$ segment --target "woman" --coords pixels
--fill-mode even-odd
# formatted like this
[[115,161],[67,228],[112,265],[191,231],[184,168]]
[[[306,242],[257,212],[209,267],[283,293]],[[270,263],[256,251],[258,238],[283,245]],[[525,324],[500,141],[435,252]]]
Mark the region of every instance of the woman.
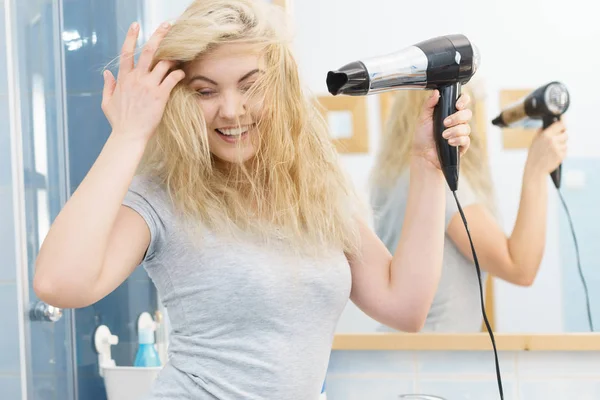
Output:
[[[113,130],[93,167],[55,220],[43,244],[36,265],[34,288],[40,299],[63,308],[85,307],[101,299],[120,285],[140,263],[145,266],[169,312],[172,329],[169,346],[169,360],[152,389],[151,399],[317,399],[325,377],[335,326],[349,298],[374,319],[404,331],[419,331],[425,319],[440,275],[442,258],[445,184],[437,159],[431,129],[432,110],[439,98],[433,94],[422,109],[422,124],[417,126],[410,168],[416,178],[411,185],[407,220],[394,258],[364,221],[352,191],[341,170],[325,124],[312,100],[304,97],[280,10],[260,0],[200,0],[193,2],[173,26],[161,26],[145,46],[135,66],[132,58],[140,26],[133,24],[125,41],[117,79],[106,71],[102,106]],[[469,97],[460,97],[454,121],[446,130],[463,152],[469,147]]]
[[[567,137],[564,124],[558,122],[539,133],[532,142],[523,174],[523,181],[518,215],[511,235],[507,238],[498,222],[485,145],[477,131],[472,134],[469,153],[461,159],[461,173],[457,195],[466,217],[484,280],[488,273],[513,284],[527,286],[533,283],[543,256],[546,235],[548,176],[565,158]],[[397,94],[386,124],[381,145],[371,177],[372,190],[371,197],[375,221],[375,230],[392,254],[400,236],[404,218],[409,203],[409,182],[412,172],[409,167],[413,138],[411,134],[419,123],[414,114],[427,99],[425,93],[418,91],[404,91]],[[444,244],[443,267],[438,289],[423,330],[427,332],[479,332],[482,325],[481,305],[479,284],[468,237],[453,196],[447,194],[444,220],[446,239]],[[394,329],[381,325],[381,331],[389,331]],[[470,92],[468,85],[463,88],[463,92]]]

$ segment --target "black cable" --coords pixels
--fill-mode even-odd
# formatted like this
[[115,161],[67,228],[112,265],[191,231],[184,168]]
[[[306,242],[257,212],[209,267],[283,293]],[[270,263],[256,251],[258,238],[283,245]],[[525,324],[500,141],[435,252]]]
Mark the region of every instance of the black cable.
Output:
[[580,278],[583,286],[586,299],[587,313],[590,332],[594,332],[593,322],[591,310],[590,301],[587,284],[581,267],[579,249],[577,240],[575,232],[570,213],[560,190],[561,189],[557,189],[557,192],[565,210],[570,226],[573,238],[576,253],[577,265],[579,273]]
[[469,239],[478,277],[480,292],[481,308],[485,324],[491,339],[494,351],[496,372],[498,387],[500,395],[500,399],[504,400],[502,382],[495,339],[485,310],[483,290],[481,272],[477,257],[468,226],[467,221],[455,191],[452,191],[453,194],[462,219]]

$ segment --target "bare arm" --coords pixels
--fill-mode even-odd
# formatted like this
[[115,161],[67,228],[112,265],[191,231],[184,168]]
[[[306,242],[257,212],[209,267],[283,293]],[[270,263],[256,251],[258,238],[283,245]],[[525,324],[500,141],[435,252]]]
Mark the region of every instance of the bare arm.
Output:
[[[477,204],[466,207],[464,211],[467,219],[481,268],[503,280],[517,285],[526,286],[533,284],[543,257],[546,241],[548,188],[549,172],[556,168],[565,156],[566,136],[562,123],[549,128],[536,139],[532,146],[524,172],[519,208],[515,224],[510,237],[506,236],[491,214],[487,211],[483,205]],[[463,255],[473,261],[472,253],[466,232],[460,215],[456,213],[448,226],[448,235],[457,246]]]
[[441,172],[421,160],[412,160],[411,165],[411,174],[409,196],[401,235],[394,258],[378,237],[365,223],[361,223],[362,258],[350,260],[353,278],[352,301],[368,315],[386,325],[402,331],[416,332],[421,329],[436,291],[441,272],[444,236],[445,181]]
[[[358,257],[349,257],[353,278],[351,300],[367,314],[381,323],[401,331],[417,332],[422,329],[438,286],[441,273],[445,232],[446,182],[441,171],[433,138],[433,109],[440,97],[436,94],[425,103],[414,139],[410,168],[410,181],[407,205],[400,238],[393,258],[383,243],[365,223],[361,221],[361,250]],[[473,114],[466,107],[470,99],[466,94],[457,103],[458,110],[446,124],[444,135],[452,146],[460,146],[463,154],[468,149],[470,129],[469,122]]]
[[112,132],[101,153],[81,184],[54,221],[42,245],[37,259],[34,280],[34,290],[41,299],[52,305],[64,308],[84,307],[97,301],[108,294],[127,278],[140,262],[150,242],[149,229],[142,217],[132,210],[121,205],[149,140],[161,120],[170,92],[184,76],[183,71],[168,72],[174,63],[161,61],[154,68],[150,68],[156,49],[168,31],[168,27],[160,27],[145,47],[138,64],[134,67],[133,56],[139,30],[138,25],[132,25],[125,40],[119,72],[119,83],[106,71],[102,107],[113,128]]
[[41,247],[36,263],[34,289],[40,298],[50,304],[64,308],[74,308],[86,306],[97,301],[109,293],[122,283],[140,262],[150,239],[149,230],[142,218],[133,211],[120,205],[133,178],[137,166],[144,149],[143,143],[128,140],[121,136],[112,134],[97,160],[83,181],[55,220]]

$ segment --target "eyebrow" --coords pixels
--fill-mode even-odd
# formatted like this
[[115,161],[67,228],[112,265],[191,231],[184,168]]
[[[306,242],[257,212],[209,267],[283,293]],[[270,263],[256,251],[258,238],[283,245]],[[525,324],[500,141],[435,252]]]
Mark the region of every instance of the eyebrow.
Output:
[[[202,80],[212,84],[218,87],[218,83],[213,80],[201,75],[197,75],[193,77],[192,77],[189,82],[190,84],[195,81],[198,80]],[[262,72],[260,69],[255,69],[247,73],[241,78],[239,79],[238,83],[240,83],[253,75],[257,73]]]

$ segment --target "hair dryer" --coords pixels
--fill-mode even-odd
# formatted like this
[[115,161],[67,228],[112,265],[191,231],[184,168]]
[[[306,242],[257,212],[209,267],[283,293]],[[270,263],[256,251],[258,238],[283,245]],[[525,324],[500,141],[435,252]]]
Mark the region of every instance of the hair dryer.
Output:
[[[492,122],[493,126],[506,127],[512,124],[527,118],[542,120],[544,129],[560,119],[561,115],[566,112],[570,104],[570,98],[569,93],[565,85],[559,82],[554,81],[540,87],[516,103],[508,107],[499,114]],[[550,174],[556,188],[560,188],[561,184],[562,164]]]
[[359,96],[400,89],[439,89],[440,98],[434,110],[434,138],[441,167],[450,189],[455,192],[458,188],[459,166],[459,148],[450,145],[442,136],[445,127],[443,123],[446,117],[456,112],[456,101],[460,95],[461,85],[466,84],[476,72],[480,62],[479,50],[463,35],[456,34],[437,37],[423,41],[394,53],[350,63],[335,71],[328,71],[327,84],[329,92],[334,95],[342,94]]

